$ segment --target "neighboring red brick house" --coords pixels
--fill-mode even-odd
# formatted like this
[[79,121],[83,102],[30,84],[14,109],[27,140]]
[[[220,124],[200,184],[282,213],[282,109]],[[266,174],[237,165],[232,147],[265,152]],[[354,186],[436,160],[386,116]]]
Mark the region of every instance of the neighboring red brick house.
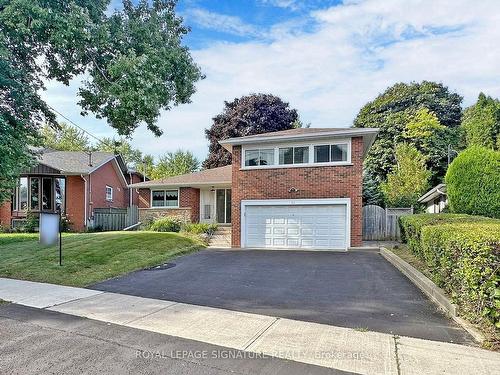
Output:
[[355,128],[340,129],[330,128],[302,128],[224,140],[219,143],[232,153],[233,165],[159,180],[144,182],[132,185],[140,191],[139,206],[141,221],[146,221],[157,216],[177,216],[187,221],[202,222],[214,222],[232,227],[232,246],[249,248],[320,249],[345,249],[362,245],[362,168],[363,160],[377,135],[379,129]]
[[128,181],[139,182],[141,176],[134,172],[128,173],[127,168],[121,156],[105,152],[94,152],[90,153],[82,152],[44,150],[39,157],[39,164],[31,168],[20,176],[19,183],[13,194],[11,201],[3,204],[0,209],[0,224],[4,226],[16,226],[25,219],[28,211],[38,214],[40,212],[56,212],[61,210],[69,220],[73,231],[83,231],[92,221],[94,209],[114,207],[123,208],[138,200],[138,193],[134,190],[128,188]]

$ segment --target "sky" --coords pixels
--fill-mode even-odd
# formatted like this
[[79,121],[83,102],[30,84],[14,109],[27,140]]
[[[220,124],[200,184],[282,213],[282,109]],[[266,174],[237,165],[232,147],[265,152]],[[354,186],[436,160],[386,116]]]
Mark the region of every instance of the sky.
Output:
[[[133,146],[156,157],[179,148],[191,151],[202,161],[209,150],[203,129],[210,127],[212,118],[223,110],[224,102],[251,93],[270,93],[278,96],[298,110],[302,122],[313,127],[349,127],[361,107],[394,83],[427,80],[441,82],[464,97],[464,107],[473,104],[480,92],[500,98],[500,1],[496,0],[346,0],[342,1],[300,0],[178,0],[177,11],[192,31],[183,39],[206,78],[197,83],[197,91],[192,97],[192,102],[161,113],[158,123],[165,133],[158,139],[143,126],[138,128],[130,141]],[[80,115],[77,92],[82,77],[77,77],[67,86],[50,81],[42,96],[50,105],[82,127],[99,137],[114,137],[116,133],[105,121]],[[113,0],[108,10],[119,9],[121,1]]]

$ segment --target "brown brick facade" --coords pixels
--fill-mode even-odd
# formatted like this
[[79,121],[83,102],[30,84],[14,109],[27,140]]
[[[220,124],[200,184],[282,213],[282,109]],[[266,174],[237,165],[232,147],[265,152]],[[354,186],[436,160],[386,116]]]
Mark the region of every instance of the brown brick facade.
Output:
[[179,208],[150,208],[150,189],[139,189],[139,197],[138,201],[139,205],[139,214],[141,222],[146,223],[157,217],[166,216],[179,218],[184,221],[199,222],[200,212],[200,189],[189,187],[179,187]]
[[0,226],[3,227],[10,227],[11,223],[11,202],[9,201],[3,202],[5,203],[0,204]]
[[[351,198],[351,246],[362,246],[362,171],[363,139],[355,136],[352,140],[351,151],[351,159],[352,165],[342,166],[301,167],[241,170],[241,146],[234,146],[232,157],[232,247],[241,247],[241,200],[256,199],[296,199],[329,198]],[[290,188],[296,188],[297,192],[289,193]]]
[[85,199],[84,201],[85,193],[85,183],[81,176],[66,176],[66,214],[71,224],[71,229],[77,232],[81,232],[85,230]]

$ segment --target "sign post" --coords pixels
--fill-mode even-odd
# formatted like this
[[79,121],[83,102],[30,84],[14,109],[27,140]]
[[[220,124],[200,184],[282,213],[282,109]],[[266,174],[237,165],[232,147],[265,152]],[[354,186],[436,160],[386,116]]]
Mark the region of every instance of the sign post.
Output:
[[53,246],[59,243],[59,265],[62,265],[62,234],[60,226],[61,215],[59,211],[59,213],[47,213],[44,212],[40,213],[39,234],[39,240],[42,245],[49,246]]

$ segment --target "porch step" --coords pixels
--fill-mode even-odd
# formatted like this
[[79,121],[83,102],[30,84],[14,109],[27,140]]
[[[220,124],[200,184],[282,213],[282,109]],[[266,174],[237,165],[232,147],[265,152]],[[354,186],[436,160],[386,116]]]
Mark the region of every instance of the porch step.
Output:
[[227,248],[231,247],[231,227],[227,226],[219,226],[215,232],[212,236],[209,241],[209,247],[214,247],[212,248],[220,247]]

